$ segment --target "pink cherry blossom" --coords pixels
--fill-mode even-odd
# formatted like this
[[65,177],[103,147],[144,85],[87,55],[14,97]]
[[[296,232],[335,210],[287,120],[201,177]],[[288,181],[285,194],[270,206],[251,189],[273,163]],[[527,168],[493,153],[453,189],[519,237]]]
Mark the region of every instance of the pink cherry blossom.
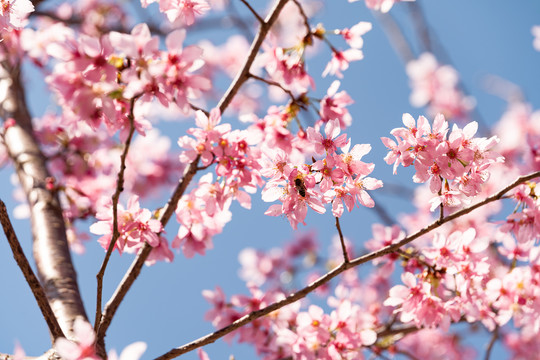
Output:
[[339,135],[340,131],[339,120],[333,120],[326,123],[324,129],[326,137],[322,136],[318,131],[311,127],[307,129],[308,138],[315,146],[315,152],[319,154],[327,153],[331,154],[336,152],[337,148],[345,146],[347,142],[346,138],[346,134]]
[[62,358],[68,360],[100,360],[100,357],[96,356],[94,344],[96,338],[92,326],[87,321],[80,317],[77,317],[74,322],[73,327],[73,334],[75,341],[70,341],[64,338],[58,338],[55,343],[55,349]]
[[2,0],[0,4],[0,29],[10,31],[13,29],[20,29],[24,26],[29,13],[34,12],[34,7],[31,1],[27,0]]
[[352,48],[361,49],[363,46],[363,40],[362,36],[364,35],[372,29],[372,24],[368,22],[361,21],[349,29],[344,29],[340,31],[341,34],[345,40]]
[[[119,237],[114,246],[120,252],[137,249],[145,243],[145,242],[154,247],[161,245],[158,234],[164,229],[158,220],[152,218],[151,212],[147,209],[140,209],[137,195],[133,196],[129,199],[126,210],[118,203],[117,213]],[[90,226],[90,231],[95,234],[103,235],[98,241],[106,250],[109,246],[113,236],[113,224],[112,203],[110,201],[101,207],[96,216],[99,221]]]
[[142,7],[147,7],[149,4],[157,1],[159,4],[159,8],[161,12],[165,13],[169,21],[173,22],[180,18],[187,26],[194,24],[195,19],[195,15],[199,15],[203,14],[211,8],[205,0],[141,0]]
[[358,49],[353,48],[342,51],[334,50],[332,53],[332,58],[324,70],[322,74],[323,78],[324,77],[329,74],[331,75],[335,75],[341,79],[344,75],[340,72],[347,70],[350,62],[355,61],[362,60],[364,56],[362,51]]
[[337,91],[340,85],[340,81],[335,80],[328,89],[327,94],[320,102],[320,107],[321,121],[326,122],[333,120],[338,119],[340,123],[340,127],[344,129],[352,124],[352,118],[345,106],[351,105],[353,101],[348,94],[344,91],[337,93]]

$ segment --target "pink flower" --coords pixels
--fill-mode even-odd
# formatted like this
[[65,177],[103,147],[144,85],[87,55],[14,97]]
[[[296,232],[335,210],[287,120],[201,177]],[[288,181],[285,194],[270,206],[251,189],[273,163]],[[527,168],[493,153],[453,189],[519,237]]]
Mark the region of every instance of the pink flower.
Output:
[[21,29],[25,25],[28,14],[34,11],[34,7],[31,1],[27,0],[0,0],[0,29],[10,31],[13,29]]
[[533,46],[537,51],[540,51],[540,26],[537,25],[532,27],[531,31],[534,37]]
[[352,48],[342,51],[334,50],[332,54],[332,58],[324,70],[322,74],[323,78],[324,77],[329,74],[331,75],[335,75],[340,78],[344,77],[341,72],[349,68],[349,63],[353,61],[362,60],[364,56],[362,51],[357,49]]
[[108,355],[108,360],[139,360],[142,355],[145,351],[147,347],[146,343],[142,342],[136,342],[126,346],[118,358],[118,356],[115,350],[111,350]]
[[352,48],[361,49],[363,46],[363,40],[362,36],[368,32],[372,29],[372,24],[368,22],[361,21],[349,29],[345,29],[341,30],[341,34],[345,40]]
[[[125,211],[121,204],[118,204],[117,210],[118,230],[120,235],[115,244],[115,248],[121,253],[125,250],[136,250],[146,242],[153,247],[160,245],[159,234],[163,229],[162,224],[157,220],[152,218],[152,213],[147,209],[142,209],[139,207],[138,196],[134,195],[128,200],[128,207]],[[102,206],[95,217],[100,220],[90,226],[90,231],[95,234],[104,235],[97,241],[107,250],[113,237],[113,225],[112,204],[109,198],[107,203]]]
[[301,94],[307,92],[309,87],[313,88],[315,87],[314,82],[305,69],[305,65],[302,57],[298,54],[285,51],[282,47],[276,47],[266,51],[259,60],[263,65],[273,80],[279,83],[287,89],[289,89],[296,94]]
[[457,71],[449,65],[439,65],[435,57],[429,53],[424,53],[416,60],[411,61],[407,65],[407,73],[411,80],[412,93],[410,99],[411,104],[416,107],[429,106],[430,114],[442,113],[449,117],[454,117],[463,118],[474,106],[474,101],[471,97],[466,97],[458,88],[459,79]]
[[58,338],[55,343],[56,350],[61,357],[66,360],[100,360],[100,357],[96,356],[94,345],[96,338],[92,326],[81,317],[77,317],[73,324],[73,336],[76,341],[70,341],[64,338]]
[[356,197],[357,202],[362,205],[370,208],[374,207],[375,203],[366,190],[374,190],[382,187],[384,183],[380,180],[363,175],[356,178],[356,179],[347,185],[351,194]]
[[347,143],[346,134],[339,135],[340,131],[340,125],[338,119],[329,121],[325,125],[325,133],[326,137],[323,137],[318,131],[311,127],[307,129],[308,140],[309,140],[314,144],[315,148],[315,152],[318,154],[325,154],[323,153],[331,154],[335,153],[338,147],[344,147]]
[[[365,0],[366,4],[367,7],[371,9],[379,11],[383,13],[387,13],[392,8],[395,3],[402,1],[416,1],[414,0]],[[350,2],[355,1],[359,1],[357,0],[349,0]]]
[[170,22],[173,22],[180,18],[187,26],[194,24],[195,15],[201,15],[211,8],[205,0],[141,0],[141,4],[145,9],[149,4],[158,1],[160,12],[164,12]]
[[445,207],[456,207],[462,204],[464,202],[461,198],[461,192],[447,189],[442,191],[442,194],[433,198],[429,201],[431,204],[430,211],[434,211],[438,207],[441,205]]
[[346,107],[354,102],[346,92],[344,91],[337,93],[340,83],[338,80],[335,80],[327,90],[327,95],[320,101],[320,109],[321,121],[326,122],[333,120],[338,119],[340,123],[340,127],[343,129],[352,124],[352,117]]

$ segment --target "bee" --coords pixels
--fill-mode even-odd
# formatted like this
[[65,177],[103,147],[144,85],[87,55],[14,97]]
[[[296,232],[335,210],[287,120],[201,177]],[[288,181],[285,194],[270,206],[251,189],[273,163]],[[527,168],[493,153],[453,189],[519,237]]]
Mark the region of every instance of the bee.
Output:
[[306,196],[306,192],[307,190],[305,185],[303,179],[299,178],[296,178],[294,182],[295,182],[295,187],[301,197],[305,197]]

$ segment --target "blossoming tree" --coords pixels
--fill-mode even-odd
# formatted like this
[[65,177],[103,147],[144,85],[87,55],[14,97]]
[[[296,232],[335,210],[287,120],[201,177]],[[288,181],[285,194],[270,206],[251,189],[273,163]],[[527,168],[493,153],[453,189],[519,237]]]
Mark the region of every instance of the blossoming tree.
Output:
[[[0,219],[10,250],[32,293],[50,334],[50,344],[37,355],[40,359],[173,359],[190,352],[200,359],[210,359],[203,347],[221,339],[249,344],[263,359],[359,359],[366,358],[457,359],[492,356],[493,345],[500,342],[515,359],[528,359],[540,349],[540,204],[535,183],[540,177],[540,117],[516,90],[505,92],[508,108],[495,126],[483,120],[453,65],[443,63],[443,45],[435,46],[419,2],[392,0],[365,0],[379,21],[372,23],[362,19],[330,29],[321,6],[336,6],[331,1],[275,0],[261,2],[241,0],[191,0],[124,2],[93,0],[50,4],[46,1],[2,0],[0,56],[0,114],[2,121],[0,163],[14,175],[16,207],[0,202]],[[132,300],[130,291],[143,272],[152,272],[156,264],[208,256],[216,240],[231,221],[233,213],[256,222],[258,217],[289,226],[298,235],[286,245],[279,241],[262,251],[254,240],[239,255],[240,275],[249,291],[229,296],[220,286],[209,285],[202,295],[209,305],[206,317],[216,329],[187,343],[172,343],[165,349],[135,339],[118,354],[107,340],[120,308]],[[402,58],[411,89],[410,104],[426,113],[415,117],[407,112],[387,122],[391,132],[360,142],[349,132],[356,121],[367,129],[383,119],[358,120],[350,109],[357,98],[345,85],[348,72],[371,54],[363,47],[373,29],[384,30]],[[91,259],[96,268],[96,281],[82,290],[71,253],[81,254],[97,243],[103,251]],[[314,233],[301,232],[322,218],[332,219],[331,232],[336,234],[329,251],[319,245]],[[410,198],[414,207],[405,215],[377,200],[393,188]],[[31,244],[12,225],[13,214],[31,223],[34,267],[24,249]],[[408,8],[417,32],[401,31],[391,12]],[[484,347],[471,348],[459,330],[484,328]],[[32,97],[44,97],[33,88],[41,79],[51,105],[33,114]],[[127,257],[132,263],[114,286],[110,266]],[[27,359],[25,347],[15,344],[0,359]],[[540,27],[533,27],[530,47],[539,50]],[[383,180],[373,170],[386,165],[395,176]],[[256,237],[258,229],[249,226],[238,237]],[[503,80],[495,79],[490,90],[502,94]],[[359,224],[366,213],[379,218],[370,225]],[[374,146],[384,148],[386,155],[376,159],[371,152]],[[269,204],[255,215],[259,199]],[[409,45],[416,38],[421,51]],[[340,0],[348,9],[359,7]],[[177,307],[188,307],[178,299]]]

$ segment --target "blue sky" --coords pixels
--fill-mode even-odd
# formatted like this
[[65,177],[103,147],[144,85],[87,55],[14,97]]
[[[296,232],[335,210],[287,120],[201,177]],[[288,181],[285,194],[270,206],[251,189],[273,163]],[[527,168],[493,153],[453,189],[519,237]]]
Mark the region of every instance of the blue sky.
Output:
[[[215,248],[206,255],[188,259],[177,253],[175,262],[159,264],[146,268],[120,308],[109,330],[106,340],[109,348],[120,350],[134,341],[146,341],[149,347],[142,359],[149,359],[212,331],[213,327],[202,318],[209,307],[201,295],[202,290],[221,286],[228,295],[248,292],[237,274],[239,267],[237,255],[245,246],[265,249],[279,246],[296,235],[285,220],[262,215],[268,205],[262,202],[259,195],[255,195],[253,209],[248,211],[237,206],[233,207],[233,220],[214,241]],[[497,75],[519,86],[535,109],[540,106],[540,54],[532,48],[531,26],[540,23],[540,1],[529,0],[519,2],[480,0],[473,1],[457,0],[425,1],[419,1],[436,39],[436,49],[445,49],[440,61],[448,62],[457,69],[469,94],[476,98],[478,112],[487,125],[494,124],[505,109],[506,103],[486,90],[485,80],[488,75]],[[399,184],[413,189],[412,181],[407,171],[400,171],[398,176],[392,176],[392,168],[382,161],[386,151],[379,138],[388,135],[390,129],[401,126],[401,115],[408,111],[415,117],[424,113],[422,109],[413,108],[408,102],[410,91],[403,63],[392,48],[380,24],[366,8],[362,1],[350,4],[345,0],[324,1],[325,7],[313,23],[323,20],[327,29],[351,26],[360,21],[373,21],[373,30],[365,36],[364,51],[365,59],[352,64],[340,86],[347,90],[356,103],[350,107],[354,125],[347,131],[354,143],[372,143],[373,150],[365,159],[376,164],[373,175],[389,184]],[[5,241],[0,241],[0,284],[4,290],[0,302],[0,352],[11,352],[18,340],[29,355],[37,355],[50,348],[48,332],[31,293],[13,259]],[[95,304],[95,277],[103,257],[103,250],[94,240],[87,244],[87,255],[73,255],[87,311],[92,320]],[[370,238],[371,224],[379,220],[372,210],[358,209],[342,219],[343,231],[352,241],[360,243]],[[317,230],[320,244],[327,244],[336,232],[332,216],[309,214],[307,227],[299,227],[299,232]],[[110,296],[132,260],[129,254],[113,257],[105,279],[105,300]],[[205,349],[213,359],[227,359],[229,354],[235,354],[237,359],[251,359],[255,356],[249,347],[229,344],[221,340]],[[11,168],[0,171],[0,196],[10,209],[15,206],[10,182]],[[395,215],[410,208],[409,202],[382,193],[376,197]],[[12,219],[27,256],[31,257],[31,244],[28,221]],[[392,12],[408,36],[413,32],[406,5],[397,4]],[[46,98],[33,89],[29,94],[33,115],[38,116],[47,107]],[[310,65],[315,74],[320,74],[328,57],[310,59]],[[318,94],[323,94],[332,79],[325,79],[318,83]],[[178,228],[176,224],[170,224],[167,229],[171,241]],[[166,123],[164,130],[173,133],[174,124]],[[145,204],[150,207],[163,203],[162,199]],[[487,337],[479,337],[480,353]],[[194,352],[181,359],[197,359]],[[412,42],[417,55],[420,51],[419,44]],[[25,78],[34,83],[30,72]]]

